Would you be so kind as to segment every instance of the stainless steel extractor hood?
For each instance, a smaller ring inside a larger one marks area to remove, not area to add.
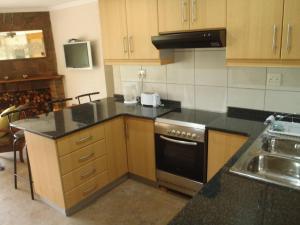
[[[219,30],[200,31],[192,32],[178,33],[168,34],[164,34],[157,36],[153,36],[152,38],[152,42],[154,46],[158,49],[164,49],[187,48],[214,48],[225,47],[226,45],[226,31],[225,29],[221,29]]]

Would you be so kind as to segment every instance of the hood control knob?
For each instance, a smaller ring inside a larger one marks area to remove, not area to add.
[[[176,131],[176,135],[179,136],[181,135],[181,132],[180,131]]]

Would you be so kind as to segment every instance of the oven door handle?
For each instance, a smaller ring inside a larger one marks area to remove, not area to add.
[[[196,142],[191,142],[178,140],[169,138],[162,135],[160,135],[160,138],[167,141],[179,144],[192,146],[196,146],[199,144]]]

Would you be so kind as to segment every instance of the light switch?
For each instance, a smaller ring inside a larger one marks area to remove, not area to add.
[[[282,74],[278,73],[269,73],[267,76],[267,86],[277,86],[275,87],[281,86],[282,80]]]

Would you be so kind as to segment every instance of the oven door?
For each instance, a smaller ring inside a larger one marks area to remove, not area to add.
[[[205,163],[205,159],[206,157],[204,143],[188,141],[183,139],[177,138],[157,134],[155,135],[156,155],[156,163],[157,169],[179,176],[180,176],[199,182],[204,183]]]

